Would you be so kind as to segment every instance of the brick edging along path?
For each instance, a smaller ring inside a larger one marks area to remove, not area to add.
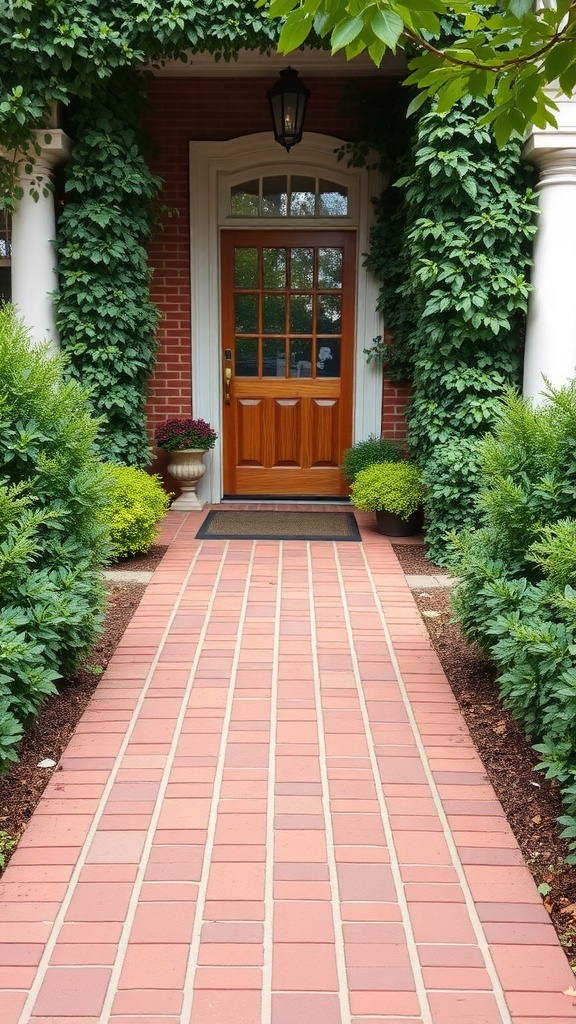
[[[0,883],[0,1024],[420,1024],[565,1024],[576,1019],[574,1000],[563,993],[575,980],[486,776],[389,542],[363,523],[364,544],[194,540],[202,515],[170,513],[165,530],[170,545]]]

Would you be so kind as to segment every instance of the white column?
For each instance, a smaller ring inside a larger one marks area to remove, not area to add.
[[[36,131],[37,141],[41,148],[40,155],[33,154],[33,163],[27,157],[19,164],[19,184],[23,192],[12,218],[12,257],[11,261],[12,301],[29,328],[34,342],[48,341],[56,352],[59,348],[59,340],[55,322],[55,311],[51,294],[58,289],[57,266],[57,255],[54,243],[56,231],[54,197],[52,187],[54,167],[67,157],[70,150],[70,140],[60,129]],[[36,198],[31,192],[33,188]]]
[[[525,159],[535,164],[540,171],[539,192],[540,216],[534,250],[534,264],[532,279],[534,290],[530,295],[525,350],[523,394],[538,403],[542,398],[546,377],[554,387],[561,387],[576,376],[576,100],[565,99],[558,101],[558,129],[533,129],[524,149]]]

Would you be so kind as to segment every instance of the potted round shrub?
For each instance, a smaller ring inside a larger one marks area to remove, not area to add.
[[[196,492],[197,484],[207,470],[202,460],[205,453],[214,447],[218,435],[208,423],[202,419],[182,418],[172,418],[157,426],[155,433],[155,439],[157,446],[169,452],[168,471],[180,486],[182,493],[173,503],[171,507],[184,511],[201,509],[204,505],[198,498]]]
[[[423,524],[423,511],[422,504],[425,488],[417,468],[411,461],[377,463],[360,471],[351,487],[351,497],[355,506],[362,511],[375,511],[378,532],[390,536],[408,536],[419,531]]]

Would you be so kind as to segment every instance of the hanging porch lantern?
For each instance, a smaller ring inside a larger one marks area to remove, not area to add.
[[[298,77],[298,72],[290,67],[280,72],[280,79],[267,91],[273,122],[273,127],[275,140],[285,147],[287,152],[302,139],[304,119],[310,91]]]

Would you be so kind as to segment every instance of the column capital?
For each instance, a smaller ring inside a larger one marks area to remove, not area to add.
[[[43,128],[34,130],[36,143],[41,153],[31,152],[24,154],[20,162],[19,173],[19,178],[36,177],[40,174],[52,177],[54,169],[60,164],[68,160],[72,147],[72,141],[68,135],[60,129]],[[32,163],[32,171],[29,175],[25,170],[26,163]]]
[[[576,98],[560,97],[554,96],[558,109],[556,116],[558,128],[548,126],[544,128],[532,127],[524,146],[523,157],[527,162],[535,164],[541,172],[542,179],[541,184],[551,183],[551,177],[556,184],[565,181],[573,183],[576,172]]]
[[[42,174],[51,177],[56,166],[67,161],[72,149],[72,139],[60,128],[42,128],[33,130],[36,144],[39,148],[40,154],[30,150],[17,152],[13,150],[7,150],[0,146],[0,157],[4,157],[18,164],[18,179],[24,179]],[[32,173],[28,174],[25,170],[26,163],[32,164],[33,168]]]

